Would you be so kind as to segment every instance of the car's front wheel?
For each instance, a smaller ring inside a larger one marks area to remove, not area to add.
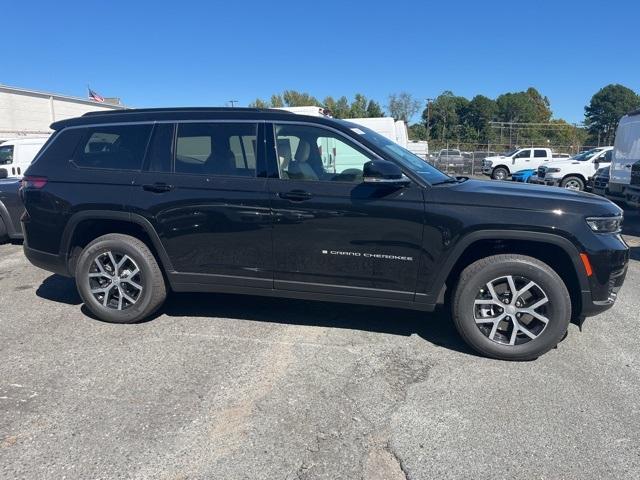
[[[493,170],[492,174],[492,178],[496,180],[506,180],[509,175],[509,173],[507,169],[503,167],[497,167]]]
[[[561,183],[561,187],[568,189],[573,190],[583,191],[585,187],[584,181],[580,177],[574,176],[568,176],[563,179]]]
[[[453,299],[453,321],[462,338],[474,349],[483,355],[504,360],[529,360],[537,358],[557,345],[566,333],[571,316],[571,300],[565,284],[555,271],[546,264],[534,258],[521,255],[506,254],[487,257],[471,264],[461,273]]]
[[[166,296],[166,287],[162,273],[154,256],[145,243],[134,237],[121,234],[108,234],[95,239],[84,248],[79,257],[75,273],[76,284],[80,295],[86,306],[95,316],[102,320],[117,323],[133,323],[145,319],[160,307]]]

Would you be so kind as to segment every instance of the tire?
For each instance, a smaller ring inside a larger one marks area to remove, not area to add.
[[[6,225],[1,216],[0,219],[0,244],[6,243],[9,239],[8,232]]]
[[[85,247],[79,256],[75,272],[77,289],[86,307],[100,320],[115,323],[134,323],[146,319],[160,307],[166,298],[166,287],[162,273],[154,256],[146,244],[137,238],[121,234],[109,234],[97,238]],[[101,295],[100,290],[108,290]],[[114,261],[116,265],[114,275]]]
[[[563,188],[581,191],[584,191],[585,187],[585,184],[583,179],[577,176],[566,176],[561,182],[560,186]]]
[[[521,361],[535,359],[552,349],[560,342],[567,331],[571,316],[571,299],[565,284],[556,272],[546,264],[532,257],[512,254],[504,254],[483,258],[467,266],[461,274],[453,296],[452,308],[454,324],[461,336],[469,346],[484,356],[504,360]],[[507,304],[509,290],[523,291],[531,282],[535,284]],[[541,306],[531,309],[536,316],[525,313],[523,308],[517,309],[516,304],[533,307],[541,301]],[[506,320],[497,322],[491,319],[506,315]],[[528,331],[514,328],[516,323]],[[498,296],[500,289],[505,289],[502,297]],[[495,303],[494,292],[501,300]],[[508,282],[508,275],[512,277],[513,285]],[[519,320],[510,320],[518,316]],[[511,344],[515,332],[515,341]],[[492,281],[492,288],[487,288]],[[547,319],[546,323],[539,318]],[[491,314],[486,314],[492,308]]]
[[[496,167],[492,172],[491,178],[495,180],[505,180],[507,179],[509,175],[509,171],[504,167]]]

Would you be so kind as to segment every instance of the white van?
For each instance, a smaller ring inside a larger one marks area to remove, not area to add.
[[[611,163],[607,197],[613,200],[621,201],[632,207],[640,208],[640,109],[623,116],[619,123],[616,134],[612,161]]]
[[[27,137],[8,140],[0,144],[0,177],[16,177],[21,178],[23,174],[47,140],[48,136],[40,137]]]

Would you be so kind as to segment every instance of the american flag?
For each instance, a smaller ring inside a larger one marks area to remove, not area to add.
[[[89,88],[88,89],[88,95],[91,100],[102,103],[105,101],[104,97],[103,97],[96,92]]]

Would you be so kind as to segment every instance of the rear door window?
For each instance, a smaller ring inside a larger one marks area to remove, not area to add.
[[[175,166],[175,173],[206,175],[239,176],[252,177],[256,176],[256,158],[257,124],[253,123],[179,123],[177,132]]]
[[[100,126],[87,128],[84,136],[74,156],[74,162],[78,167],[119,170],[140,170],[142,165],[152,127],[151,125],[120,125],[116,126]]]
[[[535,151],[534,149],[534,157],[537,158],[546,158],[547,156],[547,152],[544,150],[540,149],[536,149]]]

